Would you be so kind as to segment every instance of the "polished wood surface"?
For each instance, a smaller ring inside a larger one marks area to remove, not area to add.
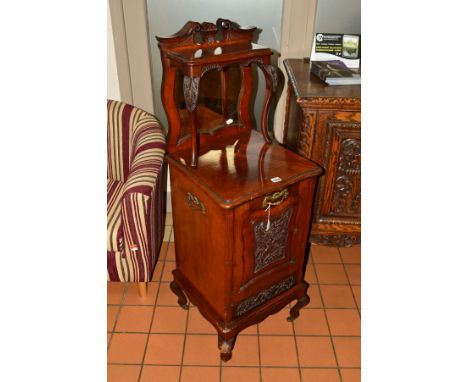
[[[261,195],[272,192],[282,186],[287,186],[309,177],[316,176],[321,173],[320,168],[291,151],[285,149],[277,143],[270,144],[265,142],[261,134],[255,131],[246,132],[239,128],[239,132],[232,144],[206,145],[198,158],[198,169],[193,169],[186,165],[190,162],[191,150],[177,151],[169,154],[167,158],[172,167],[178,167],[184,175],[195,179],[204,190],[215,198],[225,208],[229,208]],[[276,183],[271,180],[280,177],[280,182]]]
[[[346,246],[360,243],[361,175],[361,160],[360,156],[361,144],[360,130],[361,126],[361,113],[360,86],[329,86],[309,72],[309,60],[287,59],[284,64],[288,75],[288,95],[283,142],[290,149],[322,166],[325,171],[319,182],[315,198],[313,220],[311,230],[311,242],[319,244]]]
[[[295,300],[296,304],[291,310],[290,320],[299,317],[299,309],[308,303],[307,284],[303,279],[307,240],[310,228],[312,202],[317,177],[322,171],[319,166],[273,141],[266,129],[269,108],[276,88],[276,71],[269,63],[271,50],[253,45],[251,41],[255,28],[239,29],[227,20],[218,20],[216,24],[188,22],[175,36],[168,38],[158,38],[164,69],[162,88],[163,103],[168,116],[170,141],[166,159],[170,166],[176,259],[176,266],[170,288],[177,295],[179,305],[186,310],[189,299],[216,329],[221,358],[226,362],[231,358],[236,339],[240,331],[263,320]],[[252,129],[252,63],[258,64],[266,77],[266,90],[261,120],[261,133]],[[198,99],[199,78],[211,70],[219,70],[219,87],[213,86],[213,94],[207,93],[203,102]],[[237,102],[233,102],[231,81],[239,81],[235,73],[240,73],[241,82]],[[184,97],[182,103],[177,94],[176,85],[184,87]],[[202,43],[194,47],[195,33],[201,33]],[[179,73],[183,73],[183,81],[177,80]],[[220,31],[224,39],[216,41]],[[238,71],[230,70],[236,64]],[[234,104],[237,110],[230,110]]]

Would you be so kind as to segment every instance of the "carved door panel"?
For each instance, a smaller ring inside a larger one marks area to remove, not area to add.
[[[246,297],[254,295],[261,299],[266,297],[265,293],[271,297],[293,286],[296,280],[297,265],[302,259],[303,254],[297,252],[293,244],[299,240],[297,227],[303,217],[299,208],[298,183],[280,191],[251,202],[248,210],[238,215],[239,229],[239,243],[242,247],[234,263],[233,297],[234,301],[245,301]],[[268,197],[282,201],[277,205],[272,203],[268,211]]]
[[[360,123],[354,122],[328,121],[326,131],[325,149],[324,158],[325,176],[321,181],[319,195],[319,207],[316,211],[316,216],[315,221],[319,223],[346,224],[360,224],[361,192],[361,152]]]

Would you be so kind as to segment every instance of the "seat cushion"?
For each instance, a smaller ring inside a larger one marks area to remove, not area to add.
[[[111,179],[107,179],[107,251],[118,252],[123,250],[123,231],[121,221],[121,200],[124,187],[124,182]]]

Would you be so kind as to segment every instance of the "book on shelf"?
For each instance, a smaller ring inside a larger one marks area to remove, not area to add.
[[[361,78],[360,74],[353,71],[348,68],[342,61],[338,60],[332,60],[330,61],[311,61],[310,70],[313,74],[329,85],[353,85],[361,83]]]
[[[339,60],[345,63],[348,68],[359,68],[360,64],[360,35],[329,33],[316,33],[314,36],[310,60],[313,61],[322,61]]]

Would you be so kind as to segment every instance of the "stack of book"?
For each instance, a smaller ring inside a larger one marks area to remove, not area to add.
[[[311,61],[310,69],[313,74],[329,85],[353,85],[361,83],[361,78],[360,74],[353,71],[348,68],[342,61],[338,60],[333,60],[331,61]]]

